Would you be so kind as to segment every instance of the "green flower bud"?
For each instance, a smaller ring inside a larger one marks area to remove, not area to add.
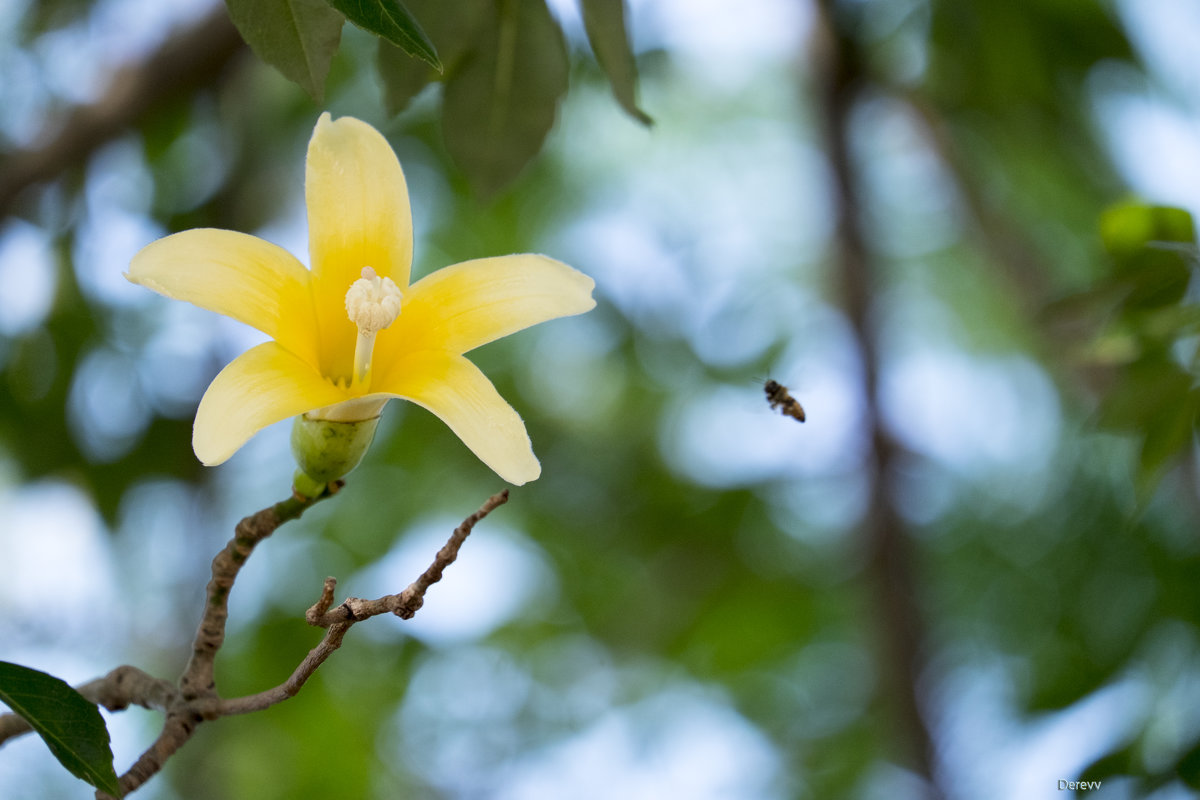
[[[378,416],[358,421],[347,422],[311,418],[305,414],[295,418],[291,436],[291,447],[299,469],[295,485],[297,491],[309,497],[318,496],[328,484],[343,477],[358,465],[372,442],[379,420]],[[301,479],[299,473],[308,478],[307,482]]]

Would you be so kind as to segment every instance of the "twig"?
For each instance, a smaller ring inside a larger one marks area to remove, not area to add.
[[[179,683],[184,700],[215,695],[214,668],[215,657],[224,640],[228,609],[229,593],[241,569],[257,544],[269,536],[282,524],[298,517],[312,504],[329,495],[325,494],[313,501],[294,496],[243,519],[237,524],[234,536],[212,562],[212,576],[206,590],[206,605],[193,642],[192,654]]]
[[[36,138],[41,145],[28,150],[5,153],[0,171],[0,217],[7,215],[22,190],[34,184],[54,178],[68,168],[85,160],[92,152],[130,127],[144,114],[163,102],[175,100],[212,82],[244,47],[222,3],[212,14],[193,26],[171,37],[142,63],[125,67],[115,73],[105,94],[96,103],[71,109]]]
[[[423,604],[425,594],[432,585],[440,580],[445,569],[456,560],[459,550],[477,523],[508,500],[509,494],[507,489],[492,496],[474,513],[458,526],[422,575],[401,592],[372,600],[349,598],[330,611],[336,580],[331,577],[325,580],[321,596],[305,616],[310,625],[327,628],[322,641],[312,649],[284,683],[263,692],[221,702],[217,710],[219,716],[249,713],[261,710],[294,696],[322,663],[339,647],[346,632],[356,623],[384,613],[392,613],[404,619],[411,619]]]
[[[294,496],[242,519],[236,526],[234,536],[212,561],[212,577],[207,585],[205,607],[193,641],[192,654],[179,682],[179,691],[168,706],[163,728],[155,741],[119,779],[121,790],[126,795],[138,788],[161,769],[169,757],[186,743],[201,722],[220,716],[213,669],[216,655],[224,640],[230,591],[237,576],[257,544],[268,537],[281,525],[300,516],[308,507],[330,495],[326,494],[312,500]],[[105,793],[97,791],[97,798],[106,798]]]
[[[423,604],[424,595],[430,587],[441,579],[444,569],[455,561],[460,548],[476,524],[497,507],[507,502],[509,494],[507,489],[492,496],[457,528],[422,575],[402,592],[368,601],[357,598],[349,598],[332,611],[325,612],[309,623],[315,626],[326,627],[342,622],[357,622],[382,613],[393,613],[403,619],[411,619]]]
[[[258,544],[286,522],[299,517],[307,508],[327,495],[311,500],[295,496],[240,520],[234,536],[212,562],[212,577],[207,587],[205,609],[193,643],[191,657],[177,687],[131,666],[119,667],[105,676],[77,687],[84,696],[114,712],[135,705],[167,712],[162,730],[154,742],[118,780],[122,793],[128,795],[160,771],[167,760],[188,741],[202,721],[262,710],[296,695],[321,664],[340,646],[347,631],[357,622],[388,612],[409,620],[422,605],[428,588],[440,580],[445,569],[456,560],[459,550],[477,523],[509,499],[508,489],[490,498],[456,528],[427,569],[402,592],[372,600],[349,598],[330,612],[336,586],[335,578],[326,578],[319,601],[305,614],[310,625],[327,629],[321,641],[306,656],[284,683],[257,694],[226,700],[219,697],[213,677],[214,658],[224,640],[229,594],[240,570]],[[0,714],[0,742],[29,731],[31,727],[17,714]],[[96,800],[112,800],[104,792],[96,791]]]
[[[156,740],[119,779],[118,784],[124,797],[129,795],[161,770],[166,761],[188,741],[203,718],[200,714],[183,710],[174,710],[167,713],[163,728]],[[98,789],[96,795],[97,800],[115,800]]]

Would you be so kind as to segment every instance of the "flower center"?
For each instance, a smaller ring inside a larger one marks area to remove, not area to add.
[[[352,283],[346,295],[345,302],[348,318],[357,326],[358,334],[355,347],[353,383],[360,384],[366,382],[369,375],[374,343],[377,332],[390,326],[400,314],[402,295],[396,284],[389,277],[380,278],[370,266],[362,268],[361,277]]]

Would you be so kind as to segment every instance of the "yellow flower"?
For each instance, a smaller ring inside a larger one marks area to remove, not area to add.
[[[192,442],[198,459],[210,466],[224,462],[259,430],[290,416],[347,422],[375,419],[390,398],[408,399],[437,415],[480,459],[504,479],[519,486],[541,474],[522,420],[483,373],[462,354],[479,346],[542,321],[582,313],[594,307],[592,279],[546,256],[526,254],[479,259],[445,267],[409,285],[413,238],[409,200],[403,172],[386,139],[368,124],[346,116],[334,122],[327,112],[319,118],[308,148],[305,183],[311,271],[284,249],[250,235],[218,229],[196,229],[174,234],[148,245],[133,258],[127,278],[160,293],[241,320],[272,337],[235,359],[218,374],[199,403]]]

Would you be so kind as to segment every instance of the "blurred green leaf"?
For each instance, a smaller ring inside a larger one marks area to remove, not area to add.
[[[1176,775],[1190,788],[1200,790],[1200,742],[1196,742],[1178,761],[1175,766]]]
[[[558,104],[567,88],[568,66],[566,46],[560,29],[542,0],[501,0],[497,25],[486,31],[459,71],[446,81],[443,114],[444,135],[449,152],[483,198],[490,197],[514,179],[541,148],[542,142],[554,123]]]
[[[45,742],[58,761],[75,776],[116,797],[121,796],[105,723],[97,707],[60,679],[34,669],[7,662],[0,662],[0,700],[25,719]]]
[[[384,87],[384,101],[389,114],[396,114],[402,111],[416,94],[428,83],[442,80],[454,73],[463,57],[479,36],[481,30],[495,23],[495,8],[492,0],[464,0],[451,4],[436,0],[408,0],[408,4],[438,49],[444,70],[440,73],[384,39],[379,40],[377,68]]]
[[[132,447],[111,461],[92,461],[82,450],[67,409],[78,369],[94,349],[104,346],[103,328],[113,323],[110,310],[86,300],[78,284],[75,269],[65,260],[73,242],[69,236],[57,243],[62,258],[56,268],[57,294],[51,313],[43,325],[7,343],[9,351],[1,373],[6,391],[0,391],[0,445],[12,456],[25,480],[51,476],[76,482],[86,488],[106,522],[114,524],[124,491],[148,476],[167,476],[198,480],[204,467],[190,454],[191,419],[154,418]],[[220,365],[211,367],[214,375]]]
[[[1177,365],[1166,361],[1144,360],[1131,365],[1101,404],[1099,420],[1103,426],[1121,431],[1132,432],[1146,430],[1164,412],[1181,405],[1184,397],[1191,389],[1192,378]]]
[[[439,74],[427,65],[418,63],[402,49],[381,38],[378,45],[377,58],[377,68],[383,85],[385,110],[393,116],[404,110],[412,99],[428,84],[436,80]]]
[[[51,31],[63,28],[76,23],[92,9],[93,3],[89,0],[65,0],[49,1],[43,0],[43,2],[31,3],[22,27],[24,35],[29,38]]]
[[[590,44],[599,64],[608,77],[616,100],[628,114],[645,125],[651,125],[654,121],[637,106],[636,97],[637,77],[637,67],[626,27],[624,0],[581,0],[583,20]]]
[[[1191,215],[1183,209],[1128,202],[1108,208],[1100,217],[1100,235],[1116,269],[1113,275],[1099,283],[1104,292],[1120,294],[1115,324],[1096,338],[1093,353],[1115,356],[1103,360],[1109,364],[1123,363],[1101,404],[1100,423],[1105,426],[1133,433],[1139,441],[1137,489],[1140,499],[1147,500],[1167,464],[1190,447],[1200,402],[1193,373],[1179,363],[1178,342],[1193,334],[1200,319],[1200,307],[1183,303],[1194,266],[1196,230]]]
[[[1077,780],[1091,782],[1109,780],[1124,775],[1128,775],[1137,770],[1136,765],[1138,761],[1136,751],[1138,743],[1134,741],[1117,750],[1107,753],[1084,768]]]
[[[435,47],[416,19],[399,0],[328,0],[330,5],[343,13],[351,21],[361,28],[384,38],[414,56],[423,60],[440,72],[443,68]]]
[[[1144,499],[1153,487],[1165,466],[1190,445],[1200,403],[1193,376],[1169,358],[1150,357],[1139,360],[1121,372],[1116,383],[1103,399],[1100,411],[1100,423],[1106,427],[1135,434],[1140,443],[1138,478],[1139,493]]]
[[[1139,456],[1138,490],[1143,500],[1147,500],[1163,471],[1172,461],[1190,449],[1194,436],[1197,413],[1200,408],[1200,394],[1193,387],[1189,377],[1186,391],[1181,383],[1177,388],[1177,393],[1172,402],[1163,404],[1158,415],[1144,428],[1144,437]]]
[[[1097,782],[1110,781],[1117,778],[1132,778],[1132,786],[1127,790],[1131,796],[1148,797],[1164,786],[1179,781],[1191,789],[1200,789],[1200,743],[1194,744],[1172,763],[1160,764],[1155,767],[1150,767],[1143,756],[1147,743],[1143,738],[1139,737],[1131,740],[1116,750],[1102,756],[1084,768],[1078,779],[1082,781]]]
[[[334,55],[338,48],[345,17],[322,0],[226,0],[231,19],[243,37],[258,57],[275,67],[286,77],[301,86],[318,104],[323,98],[325,81]]]
[[[1195,242],[1195,227],[1190,213],[1181,208],[1145,205],[1138,203],[1124,203],[1108,208],[1100,220],[1101,235],[1108,251],[1119,258],[1137,253],[1148,244],[1156,241],[1179,242]]]
[[[1079,102],[1065,102],[1097,62],[1131,58],[1132,50],[1117,21],[1098,0],[1073,0],[1069,2],[1026,0],[997,3],[986,0],[957,0],[931,3],[930,38],[931,60],[928,83],[945,102],[961,108],[968,107],[1009,119],[1004,127],[1015,129],[1024,123],[1011,118],[1015,107],[1053,120],[1079,116]]]
[[[1101,237],[1116,266],[1118,276],[1129,283],[1131,291],[1125,302],[1127,308],[1156,307],[1178,302],[1183,298],[1189,279],[1192,265],[1188,256],[1175,248],[1163,246],[1170,243],[1195,245],[1195,225],[1188,211],[1178,208],[1126,203],[1106,209],[1100,220]]]

